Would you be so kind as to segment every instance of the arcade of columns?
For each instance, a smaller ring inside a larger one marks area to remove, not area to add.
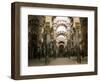
[[[28,42],[29,50],[29,58],[32,59],[30,58],[34,58],[38,57],[36,58],[47,57],[45,58],[52,57],[69,57],[73,55],[77,56],[78,61],[79,63],[81,58],[80,53],[82,56],[86,56],[87,54],[86,49],[87,51],[87,21],[86,23],[87,19],[87,18],[70,17],[63,17],[47,16],[29,16],[29,30],[28,28],[29,34],[28,33],[29,40],[29,44]],[[84,53],[81,52],[86,52]]]

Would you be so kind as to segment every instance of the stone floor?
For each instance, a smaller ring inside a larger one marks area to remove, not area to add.
[[[29,60],[28,65],[31,66],[42,66],[46,65],[44,66],[49,65],[68,65],[79,64],[78,62],[77,64],[76,57],[71,57],[70,59],[68,58],[49,58],[49,60],[45,61],[46,60],[42,58],[39,60],[40,59],[35,59]],[[82,59],[82,60],[80,64],[86,64],[87,62],[86,58]]]

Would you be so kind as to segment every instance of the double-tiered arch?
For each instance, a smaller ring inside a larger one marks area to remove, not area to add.
[[[54,32],[56,41],[56,45],[59,47],[61,45],[65,47],[67,44],[68,37],[67,36],[69,35],[70,31],[69,31],[71,27],[71,19],[68,17],[55,17],[53,23]]]

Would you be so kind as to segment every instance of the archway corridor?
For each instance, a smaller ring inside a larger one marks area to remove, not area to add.
[[[85,64],[89,62],[87,62],[88,57],[87,50],[88,45],[87,40],[87,18],[83,17],[78,17],[60,16],[48,16],[32,15],[28,15],[28,65],[31,66],[35,66],[52,65],[63,65],[80,64]]]

